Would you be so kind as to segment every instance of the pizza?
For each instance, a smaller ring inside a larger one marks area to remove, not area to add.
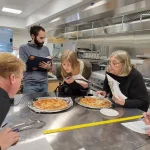
[[[93,97],[86,97],[81,99],[80,99],[79,103],[85,106],[95,108],[107,108],[111,106],[111,102],[105,99],[100,99]]]
[[[40,99],[34,102],[33,104],[35,108],[42,110],[59,110],[64,109],[68,107],[68,103],[66,101],[56,98],[43,98],[45,99]]]

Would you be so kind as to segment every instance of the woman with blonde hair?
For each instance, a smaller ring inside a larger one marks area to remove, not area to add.
[[[88,88],[88,83],[82,81],[78,81],[78,82],[74,80],[73,76],[80,75],[81,75],[86,79],[88,80],[90,78],[92,70],[92,67],[90,63],[84,60],[85,61],[78,59],[77,60],[77,56],[75,52],[71,50],[65,50],[62,55],[61,58],[61,65],[57,67],[56,71],[56,75],[59,80],[63,81],[64,84],[67,88],[68,86],[68,92],[69,94],[78,95],[85,95],[86,92]]]
[[[140,72],[133,67],[132,67],[130,58],[129,54],[126,51],[120,50],[117,51],[114,51],[109,58],[109,64],[106,73],[106,75],[108,75],[119,83],[119,87],[122,93],[123,94],[127,97],[126,99],[121,96],[117,97],[114,96],[110,87],[107,76],[105,77],[103,91],[98,91],[97,93],[102,95],[106,97],[109,93],[110,95],[110,96],[115,103],[120,105],[124,107],[131,108],[136,108],[140,109],[146,112],[149,106],[149,100],[147,90],[143,80],[143,78]]]

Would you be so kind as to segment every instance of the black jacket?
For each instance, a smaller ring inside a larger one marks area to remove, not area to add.
[[[131,108],[136,108],[140,109],[144,111],[147,111],[149,106],[149,100],[147,90],[143,80],[143,78],[140,72],[134,68],[133,67],[129,75],[124,77],[120,76],[117,76],[107,72],[107,74],[111,76],[114,79],[120,83],[119,86],[122,93],[127,97],[129,97],[125,100],[125,104],[124,107]],[[107,78],[105,78],[104,83],[104,91],[107,91],[105,92],[110,93],[110,97],[112,97],[112,94],[109,87]]]
[[[11,103],[11,101],[6,91],[1,88],[0,89],[0,126],[1,126],[9,110]]]

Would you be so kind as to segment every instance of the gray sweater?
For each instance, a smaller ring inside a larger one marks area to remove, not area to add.
[[[21,46],[20,45],[19,52],[19,56],[23,61],[24,62],[26,63],[27,61],[29,56],[32,55],[41,57],[45,57],[50,56],[50,53],[48,47],[44,46],[40,48],[39,49],[36,45],[29,43]],[[27,71],[24,73],[24,77],[23,79],[24,83],[39,82],[47,82],[48,78],[48,74],[47,72],[37,71]]]

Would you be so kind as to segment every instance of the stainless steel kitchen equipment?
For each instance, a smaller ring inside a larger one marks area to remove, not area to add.
[[[150,94],[150,78],[144,78],[144,81],[147,89]]]
[[[98,64],[102,61],[107,59],[108,57],[109,51],[109,47],[107,46],[108,47],[104,46],[100,46],[99,48],[101,49],[94,51],[90,51],[87,49],[78,49],[76,50],[78,58],[87,60],[93,64],[96,64],[94,63]]]
[[[91,89],[91,90],[95,91],[102,90],[103,89],[103,85],[105,77],[105,71],[93,71],[91,77],[91,83],[92,83],[90,87]]]
[[[150,78],[150,53],[144,53],[144,55],[139,55],[136,57],[143,59],[144,59],[142,67],[142,75],[147,78]]]

